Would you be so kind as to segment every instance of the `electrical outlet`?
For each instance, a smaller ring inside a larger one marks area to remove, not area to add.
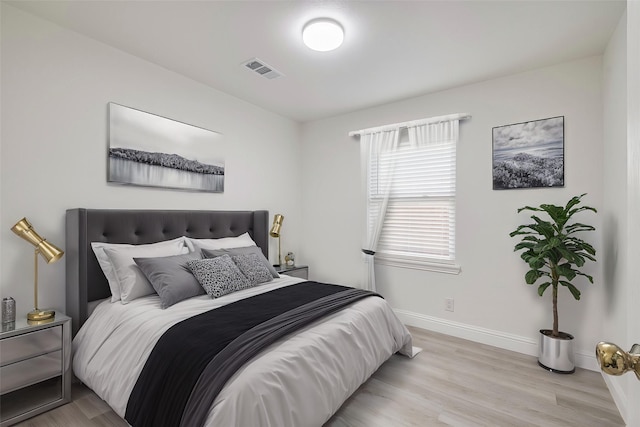
[[[454,312],[454,299],[452,298],[445,298],[445,310],[447,311]]]

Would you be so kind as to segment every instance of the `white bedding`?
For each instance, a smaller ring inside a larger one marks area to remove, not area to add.
[[[275,344],[249,362],[232,377],[215,400],[208,416],[206,426],[321,426],[364,381],[395,352],[411,355],[411,335],[382,298],[369,297],[319,321]],[[243,298],[302,281],[297,278],[284,276],[269,283],[212,300],[206,295],[189,299],[162,310],[159,297],[154,295],[134,300],[126,305],[105,301],[97,307],[73,340],[73,369],[76,376],[111,406],[118,415],[124,417],[129,396],[151,350],[164,331],[181,320]]]

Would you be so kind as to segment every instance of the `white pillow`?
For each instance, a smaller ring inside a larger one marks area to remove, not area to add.
[[[135,263],[134,258],[149,257],[161,257],[185,254],[188,250],[183,242],[182,248],[176,245],[167,247],[166,246],[152,247],[145,245],[140,247],[108,248],[104,248],[104,250],[111,261],[113,269],[119,283],[121,303],[125,304],[137,298],[155,293],[155,290],[142,271]]]
[[[257,246],[256,244],[250,236],[248,232],[246,232],[239,236],[214,239],[200,239],[186,238],[190,251],[194,251],[203,249],[214,250],[240,247]]]
[[[167,248],[171,250],[178,250],[179,252],[170,254],[185,254],[190,252],[186,243],[187,239],[183,236],[175,239],[144,245],[120,244],[116,244],[100,242],[92,242],[91,245],[98,262],[103,271],[108,281],[111,292],[111,302],[115,302],[121,300],[119,281],[113,268],[111,260],[104,250],[106,248],[111,248],[115,249],[122,248],[144,247],[163,248]]]

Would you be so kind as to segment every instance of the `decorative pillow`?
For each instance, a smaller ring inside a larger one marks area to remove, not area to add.
[[[202,259],[201,253],[189,253],[189,254],[152,258],[134,258],[135,262],[149,281],[161,299],[161,307],[165,309],[180,301],[205,293],[203,288],[191,272],[187,265],[187,261]]]
[[[92,242],[91,245],[98,262],[108,281],[111,292],[111,302],[115,302],[120,300],[120,286],[111,262],[104,249],[109,248],[115,249],[119,248],[146,247],[161,248],[176,249],[163,255],[172,255],[180,253],[188,253],[189,250],[186,244],[187,238],[182,237],[170,240],[151,244],[142,245],[122,244],[116,244],[101,242]]]
[[[208,295],[215,298],[237,291],[251,287],[250,283],[244,276],[228,255],[215,258],[188,261],[187,265],[191,270]]]
[[[237,255],[256,254],[260,258],[262,262],[269,270],[271,274],[274,278],[280,278],[279,274],[277,273],[275,269],[265,257],[260,248],[256,246],[250,247],[243,247],[229,248],[214,250],[203,249],[202,253],[205,258],[213,258],[221,256],[226,254],[232,256]]]
[[[245,233],[236,237],[229,237],[214,239],[199,239],[187,238],[187,243],[189,246],[190,251],[196,251],[199,249],[205,249],[214,250],[219,249],[240,247],[257,246],[250,236],[248,232]]]
[[[119,285],[121,302],[125,304],[137,298],[155,293],[154,289],[140,269],[135,263],[133,257],[160,257],[184,254],[189,252],[185,245],[181,248],[177,246],[164,247],[164,246],[157,247],[144,245],[145,246],[139,246],[116,248],[104,248],[104,250],[110,260]]]
[[[233,262],[235,263],[243,274],[253,286],[266,282],[272,281],[273,277],[270,271],[264,264],[258,254],[253,253],[249,254],[235,255],[231,257]]]

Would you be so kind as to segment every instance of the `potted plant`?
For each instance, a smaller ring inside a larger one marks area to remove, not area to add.
[[[571,283],[577,276],[584,276],[593,284],[593,277],[578,270],[588,260],[595,261],[596,250],[588,243],[575,235],[578,233],[596,230],[593,226],[580,223],[568,223],[574,214],[584,211],[598,212],[594,208],[586,206],[578,206],[584,194],[572,198],[565,206],[543,204],[538,207],[527,206],[518,209],[518,213],[524,211],[545,212],[551,220],[544,220],[535,215],[530,216],[534,223],[519,226],[516,230],[510,233],[511,237],[522,236],[521,242],[515,245],[514,251],[524,250],[520,256],[530,267],[525,276],[525,282],[531,286],[541,279],[544,281],[538,287],[538,293],[541,297],[548,288],[552,289],[553,330],[544,329],[540,330],[540,339],[538,364],[548,370],[561,373],[571,373],[575,371],[573,359],[573,335],[559,331],[557,298],[559,286],[566,287],[576,300],[580,299],[581,292]]]

